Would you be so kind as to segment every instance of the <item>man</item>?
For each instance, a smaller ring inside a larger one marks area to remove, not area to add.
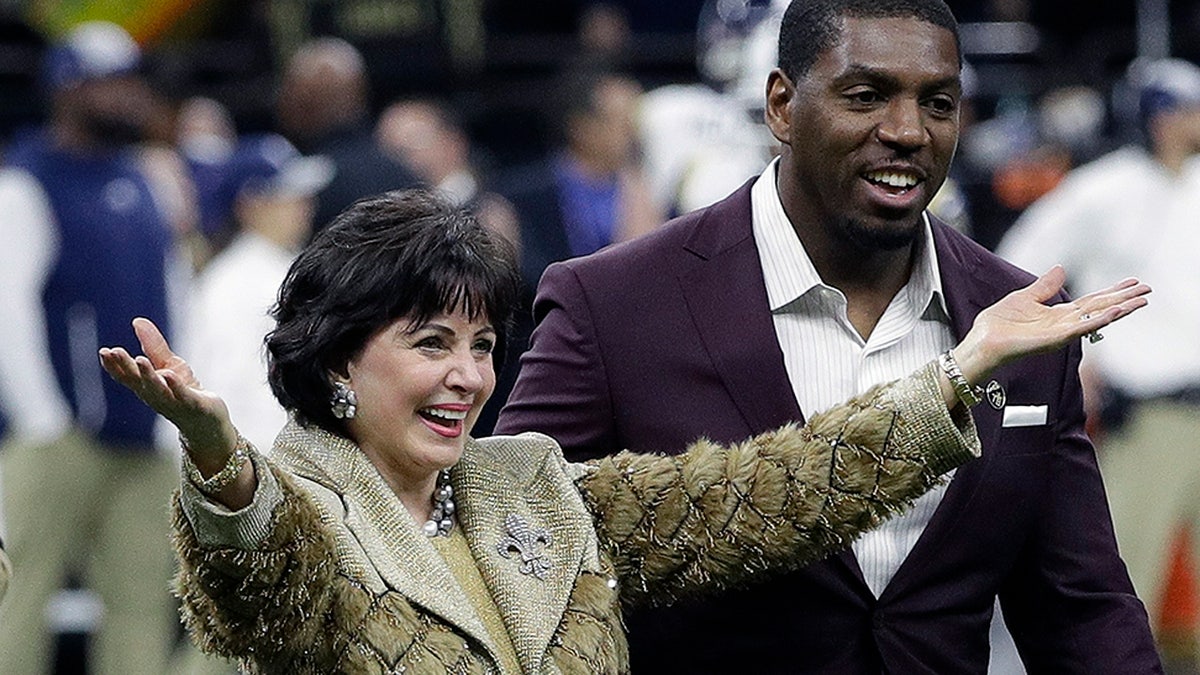
[[[432,98],[416,98],[395,101],[381,113],[375,132],[378,142],[387,152],[406,164],[426,186],[437,191],[457,205],[472,210],[481,222],[503,236],[515,246],[521,245],[517,217],[510,204],[500,196],[488,190],[488,181],[474,164],[470,139],[462,123],[447,105]]]
[[[1101,279],[1138,275],[1155,287],[1156,304],[1137,328],[1106,331],[1107,340],[1089,347],[1085,367],[1097,385],[1091,392],[1104,427],[1098,452],[1109,491],[1117,537],[1136,590],[1156,620],[1161,615],[1172,545],[1180,528],[1189,528],[1194,575],[1200,578],[1200,375],[1200,353],[1195,344],[1200,327],[1200,267],[1197,260],[1200,233],[1195,226],[1200,199],[1200,67],[1178,58],[1132,64],[1127,78],[1139,101],[1137,114],[1145,142],[1132,143],[1070,173],[1058,187],[1028,209],[1005,238],[997,253],[1014,262],[1035,268],[1051,260],[1065,263],[1074,286],[1081,293],[1096,287]],[[1185,657],[1200,667],[1200,653],[1192,652]],[[1148,468],[1162,461],[1162,471]]]
[[[728,442],[823,409],[837,400],[927,363],[963,336],[979,310],[1033,279],[923,213],[946,175],[957,142],[960,56],[955,19],[941,0],[796,0],[782,18],[778,68],[767,78],[766,121],[783,150],[760,177],[708,209],[685,215],[640,240],[546,270],[534,312],[540,322],[498,431],[539,430],[558,438],[576,459],[621,449],[676,451],[698,435]],[[987,403],[972,408],[983,444],[982,458],[959,469],[951,481],[844,552],[775,581],[705,603],[629,616],[634,672],[982,673],[988,666],[988,629],[998,594],[1025,664],[1033,672],[1136,673],[1161,671],[1144,615],[1117,552],[1093,451],[1085,435],[1078,374],[1079,347],[1075,346],[1000,368]]]
[[[324,155],[332,161],[336,170],[333,180],[319,193],[314,223],[318,229],[325,226],[341,211],[360,198],[395,189],[414,187],[419,182],[407,166],[388,156],[375,140],[369,106],[369,85],[365,62],[356,48],[341,38],[321,37],[303,44],[289,60],[283,76],[277,106],[280,129],[303,153]]]
[[[0,609],[0,669],[7,673],[47,673],[51,646],[45,604],[72,571],[100,596],[105,609],[89,660],[94,673],[164,673],[176,623],[169,587],[172,566],[165,506],[177,481],[177,461],[154,444],[155,415],[102,372],[93,352],[101,345],[130,342],[129,317],[146,316],[169,325],[167,276],[174,243],[170,217],[161,204],[139,148],[152,98],[147,85],[137,74],[139,48],[121,28],[101,21],[78,26],[48,54],[44,77],[52,105],[47,126],[14,142],[0,189],[0,237],[4,244],[0,263],[0,397],[11,425],[2,458],[8,550],[18,577]]]
[[[559,95],[555,112],[562,144],[547,159],[515,170],[501,180],[498,190],[516,209],[520,227],[522,276],[531,289],[536,285],[543,270],[552,262],[593,252],[616,241],[625,241],[651,230],[661,222],[661,212],[652,197],[636,157],[636,111],[641,86],[627,77],[601,68],[581,66],[560,75],[557,85]]]

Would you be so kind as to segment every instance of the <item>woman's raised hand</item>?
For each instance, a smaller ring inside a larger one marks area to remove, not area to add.
[[[999,366],[1026,355],[1058,349],[1072,340],[1098,330],[1148,304],[1147,296],[1151,291],[1149,286],[1131,278],[1065,303],[1044,305],[1062,289],[1066,275],[1062,267],[1056,265],[1029,286],[1011,293],[979,314],[968,334],[953,351],[967,381],[978,382]]]
[[[173,352],[162,334],[154,323],[144,318],[133,319],[133,327],[144,355],[132,356],[122,347],[100,348],[99,355],[102,366],[115,380],[132,391],[144,402],[175,425],[186,439],[193,459],[201,469],[211,466],[220,467],[233,451],[237,442],[237,436],[224,401],[214,393],[203,390],[187,362]]]

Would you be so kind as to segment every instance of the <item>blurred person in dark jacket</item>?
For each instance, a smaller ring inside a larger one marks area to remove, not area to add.
[[[318,230],[345,208],[360,198],[392,190],[416,186],[418,179],[407,166],[387,155],[375,140],[369,106],[368,78],[363,57],[351,44],[339,38],[323,37],[304,43],[291,58],[286,67],[277,104],[278,119],[281,131],[305,154],[318,154],[328,157],[337,169],[334,178],[318,195],[315,221]]]
[[[600,67],[589,66],[571,69],[561,75],[555,85],[554,110],[560,142],[557,148],[541,161],[515,169],[500,180],[498,191],[514,205],[521,225],[522,276],[530,288],[535,287],[542,271],[553,262],[594,252],[610,244],[631,239],[650,231],[662,221],[662,209],[652,194],[642,169],[637,146],[636,110],[642,90],[631,78]]]

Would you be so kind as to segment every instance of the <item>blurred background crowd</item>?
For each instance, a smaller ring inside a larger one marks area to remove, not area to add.
[[[266,312],[296,250],[354,199],[383,190],[427,184],[470,208],[517,247],[529,299],[545,265],[648,232],[670,216],[714,202],[763,169],[774,148],[761,119],[765,76],[773,65],[777,20],[787,2],[764,0],[0,0],[0,390],[2,522],[0,529],[17,571],[0,614],[0,672],[135,672],[115,654],[142,653],[149,672],[167,672],[154,655],[179,637],[166,592],[170,561],[164,526],[130,514],[158,516],[174,479],[174,444],[99,374],[95,346],[132,343],[127,317],[152,315],[211,388],[225,395],[240,429],[265,448],[284,419],[261,379],[245,380],[261,361],[260,340],[271,325]],[[1190,169],[1200,138],[1200,0],[947,0],[960,20],[965,62],[962,136],[950,179],[930,209],[940,217],[1034,272],[1063,261],[1078,292],[1130,273],[1146,279],[1173,313],[1110,331],[1108,342],[1089,350],[1088,398],[1108,484],[1127,474],[1143,478],[1129,504],[1113,504],[1152,532],[1145,542],[1117,532],[1137,583],[1173,667],[1188,673],[1197,635],[1197,537],[1200,452],[1165,462],[1175,476],[1141,476],[1137,462],[1105,463],[1105,444],[1126,442],[1121,424],[1137,427],[1139,405],[1166,401],[1182,411],[1182,422],[1156,420],[1150,427],[1200,439],[1200,349],[1200,278],[1196,278],[1200,176]],[[507,348],[499,389],[475,434],[488,434],[532,325],[524,318]],[[148,589],[111,583],[113,576],[140,578]]]

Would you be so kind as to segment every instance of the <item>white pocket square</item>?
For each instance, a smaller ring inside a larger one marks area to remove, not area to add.
[[[1043,425],[1047,423],[1048,405],[1038,405],[1026,406],[1010,405],[1005,407],[1002,422],[1002,427],[1022,427]]]

